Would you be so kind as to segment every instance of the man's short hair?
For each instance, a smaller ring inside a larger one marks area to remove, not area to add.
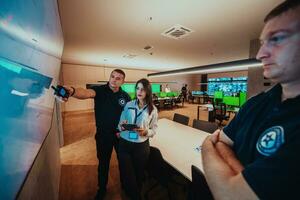
[[[296,9],[300,4],[300,0],[288,0],[284,1],[284,2],[280,4],[272,10],[271,10],[269,14],[265,17],[264,22],[267,22],[275,17],[276,17],[292,9]]]
[[[115,69],[111,72],[116,72],[123,75],[123,76],[125,80],[125,76],[126,76],[124,71],[120,69]]]

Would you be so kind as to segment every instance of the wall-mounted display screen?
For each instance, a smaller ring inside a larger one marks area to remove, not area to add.
[[[192,95],[196,95],[194,96],[199,95],[204,95],[206,93],[202,91],[192,91]]]
[[[14,199],[35,157],[38,152],[41,145],[49,131],[51,124],[53,100],[49,100],[52,96],[53,92],[48,89],[54,79],[26,66],[0,57],[0,86],[1,84],[0,97],[1,101],[0,108],[0,124],[1,128],[0,135],[0,182],[6,184],[2,184],[2,190],[0,190],[0,199]]]
[[[130,93],[135,93],[135,84],[130,84],[126,83],[121,86],[121,87],[125,92]]]
[[[126,83],[121,86],[124,91],[128,93],[135,93],[135,83]],[[152,85],[151,83],[152,93],[159,93],[160,91],[161,86],[162,85],[158,84],[153,83]]]
[[[160,84],[156,84],[152,83],[151,85],[152,89],[152,93],[157,93],[161,92],[161,85]]]
[[[232,77],[211,78],[208,79],[208,94],[211,95],[215,95],[213,94],[217,91],[222,91],[224,96],[231,96],[241,92],[247,92],[247,77],[243,77],[236,77],[230,78]]]

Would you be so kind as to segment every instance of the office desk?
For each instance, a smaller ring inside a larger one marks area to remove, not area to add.
[[[156,135],[150,139],[150,145],[155,147],[160,150],[165,161],[167,162],[183,175],[190,180],[192,180],[191,171],[191,166],[194,165],[203,171],[202,164],[201,152],[194,149],[200,146],[204,140],[204,139],[210,134],[199,130],[164,118],[159,120],[158,121],[158,127]]]
[[[207,100],[213,101],[214,97],[214,96],[200,95],[191,95],[196,99],[198,100],[196,102],[199,104],[203,104],[208,102],[205,102],[205,98],[207,98]],[[201,101],[202,98],[202,103]]]

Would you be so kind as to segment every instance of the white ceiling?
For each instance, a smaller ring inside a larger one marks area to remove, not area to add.
[[[163,71],[236,60],[249,58],[249,48],[250,40],[258,38],[263,25],[263,18],[270,10],[283,0],[209,0],[116,0],[58,0],[65,42],[62,63],[74,63],[78,64],[128,68]],[[176,40],[162,36],[161,33],[177,23],[195,31],[184,38]],[[132,59],[122,57],[129,54],[138,55]],[[154,46],[151,50],[142,50],[147,45]]]

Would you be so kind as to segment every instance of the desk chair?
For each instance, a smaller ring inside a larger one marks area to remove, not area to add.
[[[192,127],[198,129],[209,133],[213,133],[214,131],[218,129],[218,125],[212,122],[209,122],[207,121],[194,119],[193,122]]]
[[[155,191],[157,192],[153,194],[157,197],[154,199],[166,199],[164,198],[158,198],[157,195],[162,193],[157,193],[159,188],[167,191],[168,199],[177,199],[179,198],[174,198],[174,196],[178,197],[178,193],[175,194],[175,195],[171,193],[172,189],[172,187],[174,191],[174,186],[180,187],[182,193],[179,194],[186,196],[187,190],[188,185],[186,180],[178,179],[181,178],[177,176],[177,171],[164,160],[160,151],[160,150],[155,147],[150,146],[150,153],[148,163],[146,167],[146,179],[150,184],[150,180],[154,180],[154,183],[150,186],[146,188],[146,186],[143,194],[145,199],[152,199],[150,194]]]
[[[188,125],[189,121],[189,117],[187,116],[176,113],[175,112],[173,119],[173,121],[186,125]]]
[[[199,199],[208,200],[213,200],[213,197],[210,190],[208,186],[205,178],[203,174],[200,169],[199,169],[195,166],[192,165],[191,169],[192,171],[192,181],[190,185],[189,197],[187,198],[190,200],[201,200]]]
[[[178,103],[179,104],[182,104],[182,108],[183,106],[183,97],[181,93],[180,95],[175,98],[173,102],[174,102],[174,106],[179,107]]]
[[[203,96],[203,104],[207,104],[209,102],[213,101],[213,98],[211,101],[211,97],[210,99],[209,95],[205,94]]]
[[[158,110],[159,112],[160,108],[160,101],[159,101],[157,96],[155,95],[153,95],[153,103]]]
[[[195,97],[191,95],[188,95],[188,103],[192,102],[193,104],[194,102]]]
[[[160,150],[154,147],[150,146],[150,153],[147,166],[146,167],[146,180],[153,179],[155,180],[155,183],[144,192],[144,195],[145,199],[150,199],[150,194],[155,188],[160,186],[164,189],[167,190],[169,200],[171,196],[170,193],[168,184],[171,179],[171,175],[168,169],[168,165],[167,164],[164,160],[160,151]]]
[[[221,126],[223,121],[224,120],[228,121],[230,117],[231,116],[227,115],[226,108],[226,104],[222,103],[218,104],[220,105],[214,105],[214,118],[218,120],[219,121],[218,125]]]
[[[163,103],[164,108],[167,108],[168,107],[172,109],[173,107],[173,101],[170,97],[170,99],[165,99]]]

